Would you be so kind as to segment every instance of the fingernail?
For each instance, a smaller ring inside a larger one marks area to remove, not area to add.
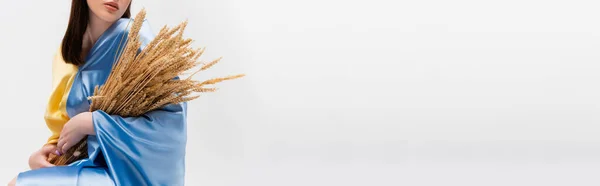
[[[55,150],[55,154],[60,155],[58,156],[62,155],[60,151],[59,150]]]

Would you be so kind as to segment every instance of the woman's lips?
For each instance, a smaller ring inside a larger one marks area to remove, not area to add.
[[[118,4],[113,2],[106,2],[108,3],[104,3],[105,8],[106,8],[110,11],[114,11],[112,12],[119,10]]]

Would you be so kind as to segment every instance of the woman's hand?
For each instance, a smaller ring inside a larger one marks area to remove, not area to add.
[[[64,153],[69,149],[76,144],[81,140],[87,135],[95,135],[94,131],[92,118],[92,112],[84,112],[77,115],[72,118],[64,125],[59,138],[57,146],[59,151],[62,153]]]
[[[48,161],[48,157],[50,153],[55,153],[56,155],[56,145],[52,144],[48,144],[44,146],[39,150],[34,152],[29,158],[29,167],[33,170],[41,168],[50,167],[55,166]]]

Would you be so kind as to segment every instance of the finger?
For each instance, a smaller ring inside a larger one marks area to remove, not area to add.
[[[56,165],[52,164],[45,159],[41,159],[40,162],[40,167],[43,168],[48,167],[52,167]]]
[[[65,143],[61,148],[61,153],[66,153],[67,151],[68,149],[69,151],[70,145],[69,147],[70,143],[69,142],[65,142]]]
[[[57,150],[59,149],[54,149],[56,150],[52,151],[52,154],[59,156],[63,155],[62,154],[61,151]]]
[[[53,148],[49,151],[48,152],[44,152],[44,155],[48,157],[50,154],[55,154],[53,155],[61,156],[62,154],[58,148],[56,147]]]
[[[59,135],[59,141],[64,138],[67,134],[65,132],[64,127],[63,129]]]
[[[41,150],[42,154],[47,155],[52,152],[56,150],[56,146],[52,145],[47,145],[43,147],[42,148]]]
[[[59,139],[58,143],[57,144],[57,149],[59,152],[63,153],[65,152],[61,150],[63,150],[63,147],[68,140],[67,141],[68,137],[69,136],[61,136]]]

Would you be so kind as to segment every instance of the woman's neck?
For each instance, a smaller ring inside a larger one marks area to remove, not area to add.
[[[88,25],[88,27],[86,33],[87,36],[84,36],[84,42],[86,39],[88,44],[89,43],[91,48],[98,39],[113,23],[114,22],[107,22],[99,18],[94,14],[90,11],[90,19]]]

